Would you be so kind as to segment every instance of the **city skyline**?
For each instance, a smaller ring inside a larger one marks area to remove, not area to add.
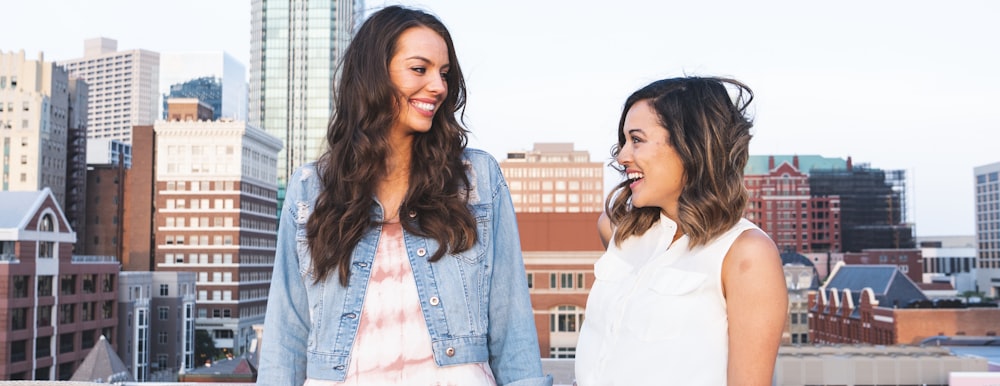
[[[1000,76],[991,75],[1000,65],[1000,54],[989,48],[1000,30],[989,18],[1000,11],[1000,4],[976,0],[943,7],[936,3],[891,1],[872,4],[855,1],[818,5],[785,2],[670,4],[638,1],[607,6],[599,3],[576,3],[572,8],[555,3],[509,2],[469,6],[454,2],[429,0],[403,3],[439,14],[452,33],[470,90],[466,121],[471,129],[470,146],[482,148],[502,160],[507,151],[527,150],[536,142],[573,142],[598,162],[606,162],[623,100],[633,90],[657,78],[684,75],[728,75],[748,83],[757,94],[755,136],[750,148],[751,155],[792,154],[847,158],[883,169],[905,169],[909,174],[911,214],[918,236],[974,234],[974,167],[998,161],[991,147],[1000,137],[990,113],[1000,98],[993,90],[1000,86]],[[51,0],[8,4],[10,15],[24,15],[0,24],[0,51],[25,50],[29,59],[43,52],[47,62],[81,57],[84,39],[101,36],[119,40],[119,48],[158,51],[224,50],[249,67],[250,39],[250,1],[147,3],[141,5],[121,0],[81,3]],[[37,34],[25,33],[41,27],[43,15],[61,30]],[[373,0],[364,6],[370,11],[387,3]],[[617,178],[608,168],[606,185]]]

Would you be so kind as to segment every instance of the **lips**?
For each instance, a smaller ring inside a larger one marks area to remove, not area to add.
[[[434,103],[425,101],[415,100],[410,100],[410,104],[416,111],[422,115],[430,117],[434,115],[435,110],[436,106]]]
[[[628,180],[633,181],[629,185],[631,189],[636,186],[640,182],[644,179],[644,173],[630,170],[626,174]]]

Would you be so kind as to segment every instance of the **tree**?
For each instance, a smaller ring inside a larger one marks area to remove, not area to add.
[[[197,329],[195,335],[195,349],[196,367],[200,367],[205,365],[205,363],[219,356],[220,353],[214,344],[214,340],[211,335],[207,330]]]

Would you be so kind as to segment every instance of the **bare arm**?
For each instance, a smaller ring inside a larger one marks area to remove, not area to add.
[[[787,291],[780,256],[772,240],[761,231],[754,229],[745,232],[739,236],[730,249],[723,263],[722,280],[726,299],[729,328],[728,380],[730,385],[771,385],[776,358],[788,310]]]
[[[602,244],[603,244],[606,249],[613,234],[612,225],[610,219],[607,215],[607,213],[602,211],[597,224],[598,229]]]

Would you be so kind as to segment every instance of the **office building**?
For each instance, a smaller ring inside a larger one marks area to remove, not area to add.
[[[152,233],[155,271],[192,272],[197,275],[197,304],[196,325],[213,335],[216,347],[238,354],[244,352],[254,336],[252,325],[262,323],[274,258],[277,233],[277,154],[282,142],[265,132],[241,121],[158,121],[154,126],[155,143],[152,206],[157,208],[152,220],[153,229],[136,231],[143,235]]]
[[[814,168],[825,167],[842,168],[845,164],[844,160],[817,156],[771,156],[751,156],[744,171],[744,181],[749,193],[748,201],[744,216],[766,232],[772,239],[781,251],[807,254],[812,253],[837,252],[841,251],[840,210],[840,198],[836,195],[813,196],[810,189],[808,172]]]
[[[507,159],[499,163],[508,185],[516,213],[538,213],[545,212],[566,213],[603,212],[604,197],[603,192],[604,165],[599,162],[591,162],[588,151],[574,150],[573,143],[536,143],[531,151],[520,151],[508,152]]]
[[[988,297],[1000,297],[1000,176],[1000,162],[974,167],[976,230],[976,246],[977,268],[976,279],[977,291],[982,292]]]
[[[72,251],[76,235],[50,189],[45,187],[39,191],[23,192],[0,192],[0,263],[0,281],[6,288],[0,295],[0,348],[0,380],[68,380],[101,336],[113,337],[118,322],[115,301],[119,263],[111,256],[74,255]]]
[[[157,116],[169,120],[165,113],[169,110],[166,104],[168,98],[196,98],[211,106],[213,113],[211,120],[227,119],[243,121],[247,121],[248,97],[247,73],[246,67],[229,54],[221,51],[198,51],[194,52],[165,52],[160,55],[159,93],[162,97],[162,114]]]
[[[333,112],[333,82],[343,55],[364,12],[363,0],[334,0],[314,2],[299,2],[251,0],[251,51],[248,125],[262,129],[281,140],[283,146],[278,155],[279,207],[283,197],[287,179],[298,166],[316,159],[325,149],[327,127]]]
[[[26,59],[24,51],[13,53],[0,52],[0,139],[2,143],[3,165],[1,191],[38,191],[46,187],[50,189],[75,230],[83,228],[85,182],[85,139],[79,135],[86,127],[80,117],[86,113],[87,85],[52,62],[46,62],[41,53],[36,60]]]
[[[195,274],[190,272],[127,272],[121,272],[118,302],[121,317],[118,324],[118,355],[125,364],[131,376],[137,381],[175,381],[178,373],[195,368],[194,358]]]
[[[85,80],[88,85],[87,122],[87,137],[116,139],[126,143],[132,143],[131,132],[133,125],[151,125],[158,115],[159,53],[138,49],[118,51],[116,40],[102,37],[85,40],[84,57],[60,61],[58,65],[64,67],[71,75]]]
[[[906,202],[906,173],[902,170],[881,170],[865,164],[854,165],[848,156],[846,167],[841,169],[825,169],[813,168],[808,176],[812,196],[839,196],[840,204],[841,252],[859,252],[865,249],[911,249],[916,247],[914,239],[912,225],[906,222],[907,209]]]

